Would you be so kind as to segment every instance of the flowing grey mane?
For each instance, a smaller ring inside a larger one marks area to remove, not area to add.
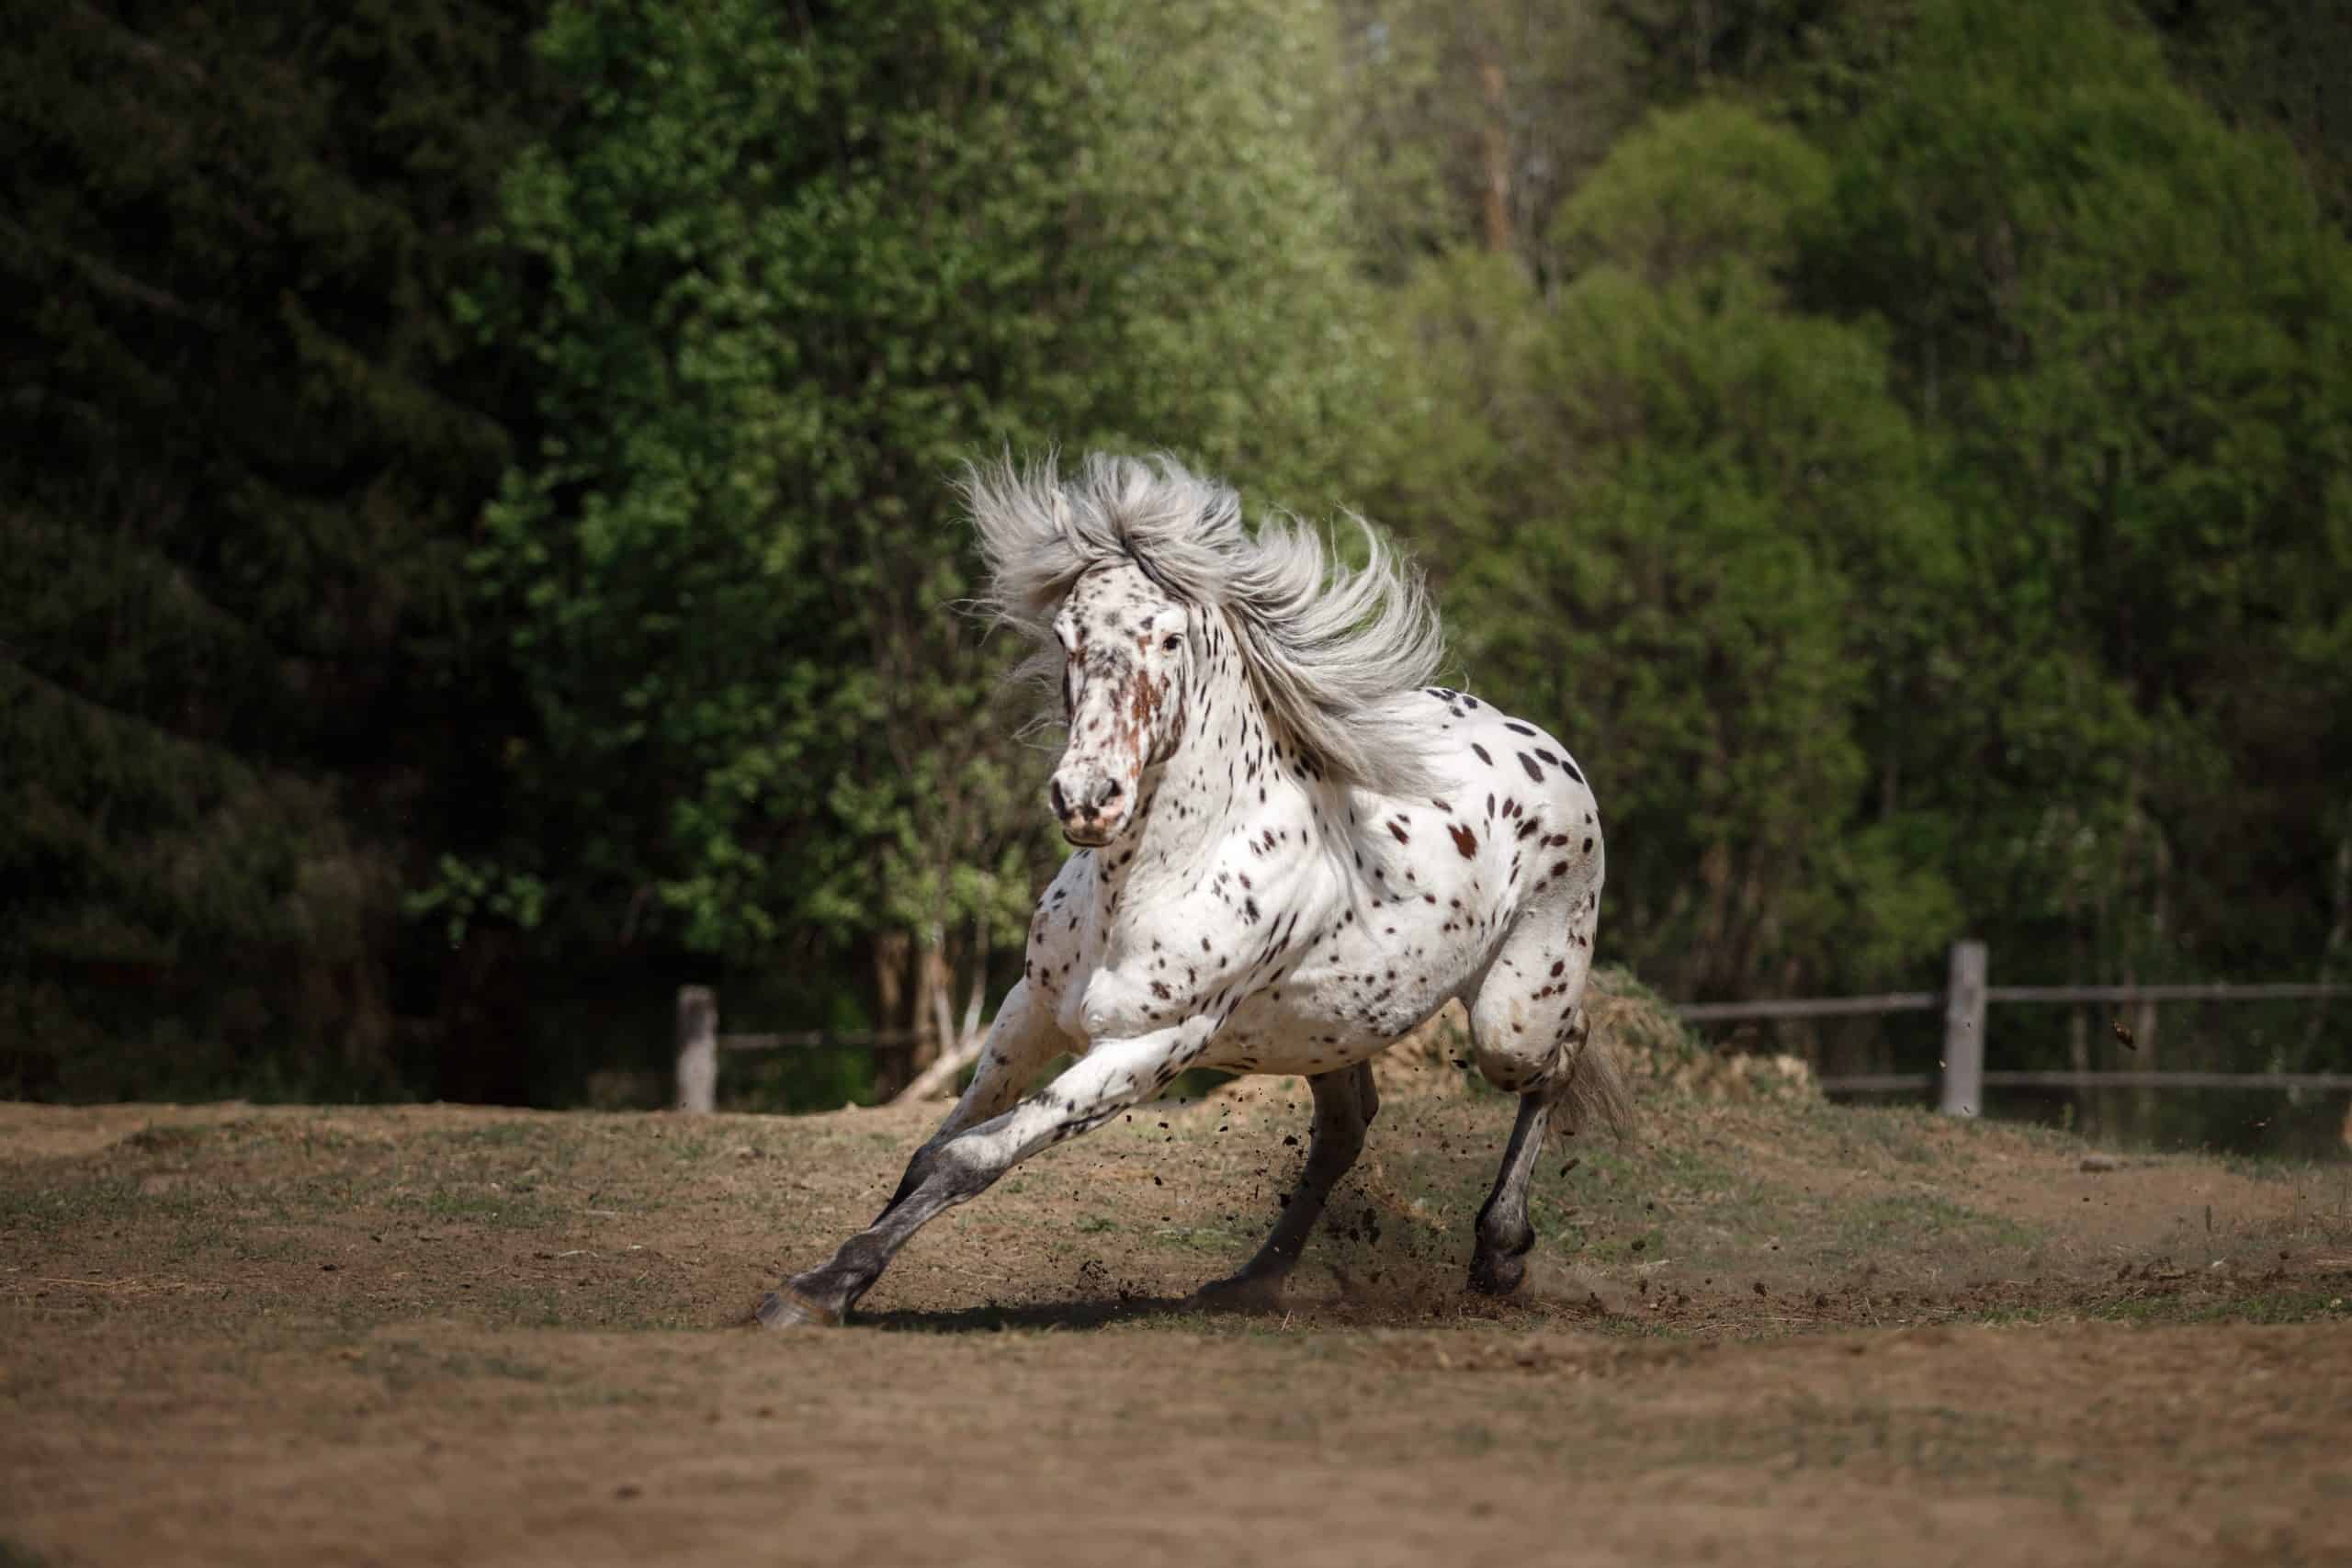
[[[1261,703],[1306,756],[1336,782],[1394,795],[1424,793],[1430,735],[1395,697],[1432,682],[1444,651],[1440,624],[1419,574],[1363,520],[1350,514],[1367,544],[1366,564],[1352,570],[1333,556],[1320,529],[1279,513],[1246,529],[1238,493],[1163,455],[1151,461],[1098,453],[1086,457],[1076,478],[1063,482],[1051,462],[1020,472],[1009,461],[968,467],[963,485],[991,578],[983,607],[1035,641],[1050,644],[1049,620],[1078,578],[1098,565],[1128,559],[1184,603],[1224,611]]]

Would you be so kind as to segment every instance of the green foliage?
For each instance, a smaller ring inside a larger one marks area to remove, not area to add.
[[[1954,868],[1973,908],[1997,911],[2018,932],[2073,933],[2049,957],[2108,973],[2177,969],[2188,953],[2227,964],[2292,962],[2297,932],[2326,927],[2325,889],[2306,874],[2281,909],[2276,872],[2295,861],[2324,863],[2341,829],[2327,827],[2329,784],[2346,753],[2346,667],[2318,626],[2352,585],[2337,547],[2352,442],[2352,266],[2282,147],[2266,137],[2231,130],[2168,78],[2154,41],[2096,10],[1967,0],[1925,9],[1903,67],[1847,138],[1835,215],[1819,235],[1811,289],[1891,323],[1907,402],[1946,439],[1944,485],[1972,578],[1972,626],[1959,629],[1979,699],[1946,710],[1935,750],[1971,766],[1928,791],[1974,852]]]
[[[1364,264],[1385,282],[1404,283],[1416,265],[1474,238],[1548,275],[1551,214],[1643,111],[1624,29],[1596,0],[1337,0],[1343,92],[1335,111],[1341,130],[1332,164],[1351,194]]]
[[[1557,725],[1577,749],[1611,818],[1610,945],[1672,995],[1825,992],[1931,984],[1937,949],[1961,933],[1985,936],[2012,981],[2339,973],[2352,944],[2352,816],[2340,787],[2352,711],[2346,507],[2352,272],[2292,153],[2262,131],[2231,128],[2168,75],[2157,38],[2105,9],[1949,0],[1823,7],[1796,28],[1752,17],[1758,48],[1718,83],[1668,71],[1645,94],[1677,107],[1626,132],[1556,209],[1546,241],[1431,263],[1398,296],[1409,435],[1385,448],[1376,510],[1431,545],[1474,687]],[[2168,1050],[2248,1067],[2338,1060],[2341,1040],[2307,1011],[2297,1026],[2195,1040],[2170,1029]],[[2064,1016],[2004,1023],[2006,1061],[2065,1060]],[[1628,70],[1660,56],[1631,7]]]
[[[998,693],[1006,656],[952,612],[973,587],[970,547],[947,482],[961,459],[1005,446],[1171,446],[1298,497],[1329,487],[1365,390],[1360,294],[1349,277],[1337,196],[1301,139],[1324,69],[1317,14],[1240,0],[1140,13],[1102,6],[890,5],[782,27],[768,6],[737,3],[590,7],[559,14],[539,49],[575,109],[509,176],[499,241],[514,265],[469,297],[484,333],[537,363],[542,442],[508,477],[473,562],[511,636],[534,723],[506,758],[525,829],[501,847],[503,872],[543,882],[559,938],[601,940],[657,928],[695,950],[762,958],[889,927],[1018,940],[1040,845],[1032,761]]]
[[[836,15],[750,0],[645,0],[544,11],[471,1],[126,11],[95,0],[27,29],[0,61],[0,1090],[80,1095],[244,1092],[540,1097],[647,1098],[681,970],[718,966],[745,1025],[901,1021],[988,977],[1054,857],[1003,646],[957,613],[975,569],[949,484],[961,460],[1005,450],[1169,447],[1306,513],[1352,502],[1423,547],[1470,682],[1568,739],[1610,812],[1611,953],[1674,996],[1924,986],[1951,936],[1987,938],[2004,980],[2346,976],[2352,930],[2352,328],[2342,28],[2282,0],[2049,6],[2020,0],[1468,0],[888,1]],[[2341,1057],[2341,1020],[2290,1007],[2199,1049],[2218,1065],[2301,1066]],[[862,1091],[847,1057],[772,1089],[790,1100]],[[2018,1021],[2004,1057],[2060,1056],[2063,1023]]]
[[[2346,739],[2345,499],[2352,275],[2290,151],[2262,132],[2230,128],[2168,75],[2157,38],[2101,8],[1945,0],[1909,6],[1854,4],[1747,17],[1750,48],[1717,80],[1668,69],[1644,92],[1678,107],[1625,133],[1557,208],[1546,243],[1430,264],[1398,299],[1412,436],[1385,449],[1378,510],[1434,545],[1463,657],[1476,688],[1558,724],[1577,747],[1612,817],[1611,942],[1669,992],[1735,995],[1920,983],[1939,944],[1964,931],[1988,937],[2016,979],[2285,973],[2343,960],[2352,904],[2340,777]],[[1672,6],[1622,10],[1628,71],[1653,60]]]
[[[487,5],[364,3],[322,18],[304,7],[73,6],[15,29],[0,64],[0,250],[9,431],[0,468],[0,881],[10,905],[0,932],[0,1089],[90,1096],[250,1089],[394,1091],[390,997],[394,893],[412,827],[433,819],[458,770],[446,768],[448,710],[460,691],[459,537],[504,455],[440,299],[463,265],[473,205],[491,186],[511,140],[510,16]]]
[[[1471,411],[1472,434],[1401,453],[1392,512],[1426,514],[1432,481],[1454,502],[1445,549],[1459,649],[1480,689],[1561,727],[1594,776],[1611,818],[1611,897],[1634,964],[1674,990],[1752,984],[1758,967],[1802,959],[1825,974],[1846,972],[1857,914],[1876,905],[1874,961],[1911,961],[1943,933],[1952,913],[1929,867],[1904,859],[1890,834],[1860,838],[1870,704],[1885,687],[1921,678],[1928,629],[1917,620],[1953,566],[1941,541],[1942,513],[1925,495],[1926,446],[1888,389],[1884,354],[1871,332],[1792,310],[1777,278],[1830,196],[1824,155],[1745,111],[1713,104],[1661,118],[1625,141],[1557,218],[1555,251],[1585,263],[1547,307],[1488,257],[1453,261],[1422,282],[1412,311],[1431,405]]]
[[[2352,224],[2352,104],[2341,88],[2352,75],[2352,31],[2340,1],[2310,4],[2303,0],[2141,0],[2140,8],[2159,31],[2167,53],[2187,83],[2200,91],[2232,124],[2271,128],[2292,141],[2320,207],[2340,231]]]
[[[1656,284],[1710,281],[1727,275],[1781,276],[1794,260],[1799,228],[1827,204],[1835,176],[1828,158],[1804,140],[1725,100],[1705,100],[1677,113],[1658,116],[1624,139],[1560,213],[1554,225],[1555,251],[1574,273],[1613,265]]]

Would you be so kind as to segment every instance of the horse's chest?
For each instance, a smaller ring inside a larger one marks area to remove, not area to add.
[[[1369,917],[1342,921],[1279,979],[1245,998],[1220,1032],[1211,1052],[1217,1065],[1243,1071],[1314,1073],[1362,1059],[1411,1029],[1463,987],[1482,960],[1485,944],[1443,906],[1389,904],[1364,912]]]
[[[1116,934],[1081,931],[1076,972],[1055,997],[1056,1020],[1065,1032],[1080,1043],[1140,1036],[1227,1010],[1264,983],[1289,953],[1297,922],[1288,912],[1253,906],[1247,925],[1222,919],[1215,907],[1173,907],[1123,927]]]

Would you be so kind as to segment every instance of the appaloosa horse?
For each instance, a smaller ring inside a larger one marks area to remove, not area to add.
[[[1280,517],[1246,531],[1237,494],[1177,465],[1092,455],[1071,483],[1001,467],[972,471],[965,487],[992,575],[989,607],[1038,643],[1045,668],[1060,671],[1069,739],[1047,793],[1074,853],[1036,908],[1023,973],[998,1012],[974,1079],[874,1223],[761,1303],[766,1325],[839,1324],[917,1228],[1039,1151],[1112,1120],[1192,1067],[1306,1076],[1313,1091],[1312,1141],[1299,1185],[1261,1248],[1237,1274],[1201,1290],[1203,1304],[1271,1305],[1334,1186],[1357,1157],[1377,1105],[1369,1060],[1457,995],[1467,1000],[1476,1063],[1487,1080],[1521,1097],[1499,1176],[1477,1220],[1471,1287],[1500,1294],[1519,1285],[1532,1239],[1526,1198],[1550,1116],[1626,1123],[1627,1100],[1581,1009],[1604,871],[1594,795],[1563,746],[1538,728],[1431,680],[1442,650],[1438,623],[1419,582],[1365,526],[1369,563],[1354,571],[1329,558],[1319,532]],[[1083,1055],[1044,1088],[1022,1097],[1042,1066],[1066,1050]]]

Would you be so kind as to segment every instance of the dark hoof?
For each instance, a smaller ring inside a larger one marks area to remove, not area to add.
[[[1495,1296],[1511,1295],[1522,1284],[1526,1270],[1525,1259],[1534,1245],[1535,1237],[1532,1226],[1508,1242],[1489,1245],[1482,1235],[1475,1254],[1468,1284],[1472,1292]]]
[[[1514,1293],[1523,1282],[1526,1264],[1521,1256],[1482,1257],[1474,1261],[1467,1286],[1472,1292],[1491,1296],[1505,1296]]]
[[[764,1295],[754,1314],[755,1320],[763,1328],[780,1329],[807,1326],[839,1327],[844,1320],[841,1313],[830,1311],[795,1292],[788,1286]]]

